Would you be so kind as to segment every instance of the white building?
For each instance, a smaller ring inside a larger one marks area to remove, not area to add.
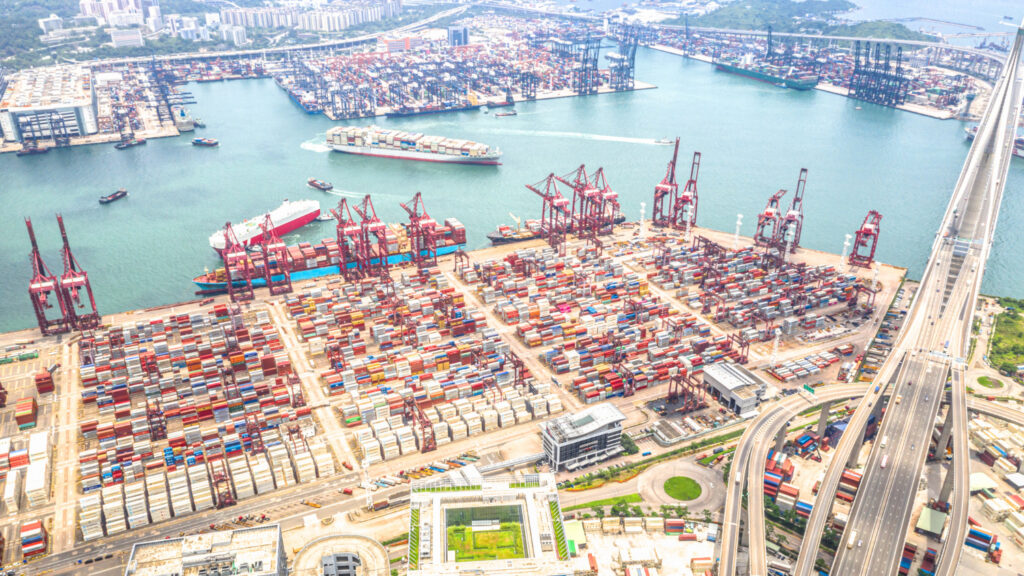
[[[202,574],[245,574],[249,576],[286,576],[288,572],[285,553],[279,525],[275,524],[228,531],[217,531],[165,540],[159,540],[134,544],[125,571],[125,576],[166,576],[172,574],[195,576]]]
[[[734,363],[719,363],[705,366],[703,374],[703,382],[720,401],[738,414],[744,414],[756,410],[757,406],[767,387],[767,383],[742,366]]]
[[[76,66],[56,66],[52,67],[23,70],[12,75],[5,91],[0,97],[0,128],[6,141],[21,141],[27,136],[50,138],[53,132],[61,127],[71,137],[98,133],[98,126],[92,75],[88,68]]]
[[[244,27],[231,25],[226,25],[221,27],[221,36],[224,41],[229,41],[235,46],[244,46],[247,42],[246,31]]]
[[[57,30],[61,30],[63,26],[63,20],[55,14],[51,14],[49,17],[37,20],[37,22],[44,34],[49,34]]]
[[[626,418],[613,404],[606,402],[598,404],[576,413],[571,413],[540,424],[543,446],[552,470],[566,469],[572,471],[595,463],[617,455],[623,450],[621,443],[622,423]]]
[[[140,47],[144,46],[144,38],[143,40],[141,29],[137,28],[121,29],[110,30],[111,40],[115,48],[130,47]]]
[[[152,6],[147,9],[146,26],[151,32],[156,32],[163,29],[164,25],[159,6]]]

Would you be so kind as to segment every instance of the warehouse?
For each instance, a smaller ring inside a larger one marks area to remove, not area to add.
[[[740,415],[754,411],[766,389],[766,383],[748,370],[738,364],[728,363],[722,363],[707,366],[704,371],[704,384],[722,403]]]
[[[201,574],[226,573],[244,573],[250,576],[286,576],[288,572],[279,524],[228,531],[218,531],[172,539],[134,544],[125,571],[125,576],[165,576],[171,574],[182,576],[197,576]]]
[[[92,75],[88,68],[75,66],[57,66],[26,70],[13,74],[0,100],[0,128],[6,141],[23,141],[27,139],[47,139],[64,136],[71,137],[90,135],[98,132],[98,126]]]
[[[540,425],[544,449],[552,470],[566,469],[573,470],[607,459],[621,452],[622,423],[626,418],[619,409],[609,403],[601,403],[577,413],[563,416]]]

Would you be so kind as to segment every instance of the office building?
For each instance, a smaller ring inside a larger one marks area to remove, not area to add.
[[[619,454],[623,449],[621,445],[622,423],[626,418],[619,409],[608,402],[594,405],[580,412],[565,415],[553,420],[540,424],[544,450],[552,470],[566,469],[572,471],[601,461]]]

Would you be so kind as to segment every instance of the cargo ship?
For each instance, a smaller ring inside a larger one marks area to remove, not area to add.
[[[482,104],[470,104],[463,106],[439,106],[430,104],[422,106],[403,107],[385,113],[385,117],[389,118],[406,117],[447,112],[470,111],[482,108]]]
[[[513,220],[517,223],[515,228],[505,225],[499,225],[497,229],[487,234],[488,240],[494,245],[501,245],[525,241],[542,238],[541,231],[542,224],[540,220],[530,219],[525,221],[525,226],[521,225],[519,219],[513,216]],[[625,220],[624,214],[618,214],[614,219],[615,224],[622,224]],[[569,232],[572,233],[572,227],[570,226]]]
[[[323,191],[329,191],[333,189],[333,185],[331,183],[311,177],[307,181],[307,185],[315,189]]]
[[[320,205],[318,201],[312,200],[289,201],[285,200],[280,206],[269,213],[276,234],[280,236],[297,229],[315,220],[320,214]],[[232,228],[237,240],[244,246],[257,244],[261,241],[263,234],[261,227],[268,213],[264,213],[254,218],[249,219],[237,224],[232,224]],[[225,245],[224,230],[219,230],[211,235],[209,239],[210,246],[218,252],[224,251]]]
[[[127,140],[123,140],[115,144],[115,148],[119,150],[123,150],[128,148],[146,144],[146,140],[139,138],[134,138]]]
[[[815,88],[819,79],[818,75],[810,74],[796,74],[790,69],[767,63],[755,63],[749,56],[742,59],[730,58],[714,60],[716,69],[746,77],[778,86],[798,90],[809,90]]]
[[[207,147],[214,147],[218,146],[219,142],[217,140],[208,138],[196,138],[191,141],[194,146]]]
[[[291,281],[298,281],[340,274],[340,251],[336,238],[327,238],[316,244],[305,242],[287,247],[291,264]],[[404,224],[391,224],[386,227],[387,247],[386,259],[389,265],[397,265],[411,260],[411,244]],[[437,255],[447,255],[465,247],[466,241],[466,232],[464,227],[455,217],[444,220],[444,225],[437,228],[440,237],[435,250]],[[193,279],[200,292],[205,294],[221,293],[227,291],[227,274],[225,268],[219,268],[211,272],[207,272]],[[252,282],[254,287],[266,287],[266,282],[263,273],[263,255],[259,252],[250,252],[249,257],[254,269],[254,273]],[[380,263],[380,254],[371,258],[372,263]],[[235,286],[243,286],[243,280],[234,280]],[[357,264],[350,262],[346,267],[354,268]]]
[[[50,148],[35,146],[23,146],[23,148],[17,151],[16,155],[19,156],[35,155],[42,154],[49,152]]]
[[[501,117],[506,117],[517,116],[517,111],[513,109],[514,110],[499,112],[495,113],[494,115],[496,118]]]
[[[113,193],[99,198],[99,204],[107,204],[123,198],[128,196],[127,189],[122,188]]]
[[[500,165],[501,151],[484,144],[469,141],[379,128],[375,126],[367,127],[334,127],[327,131],[326,144],[333,150],[344,153],[377,157],[421,161],[467,164]]]
[[[1024,158],[1024,136],[1018,135],[1015,139],[1014,143],[1013,152],[1012,152],[1015,157]],[[969,141],[973,141],[976,135],[978,128],[977,124],[973,126],[965,129],[966,135],[966,139]]]

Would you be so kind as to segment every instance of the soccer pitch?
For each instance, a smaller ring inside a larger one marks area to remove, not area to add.
[[[455,562],[496,560],[520,558],[526,557],[523,541],[523,531],[521,523],[513,522],[502,522],[499,529],[475,531],[470,526],[447,526],[448,549],[455,551]]]

